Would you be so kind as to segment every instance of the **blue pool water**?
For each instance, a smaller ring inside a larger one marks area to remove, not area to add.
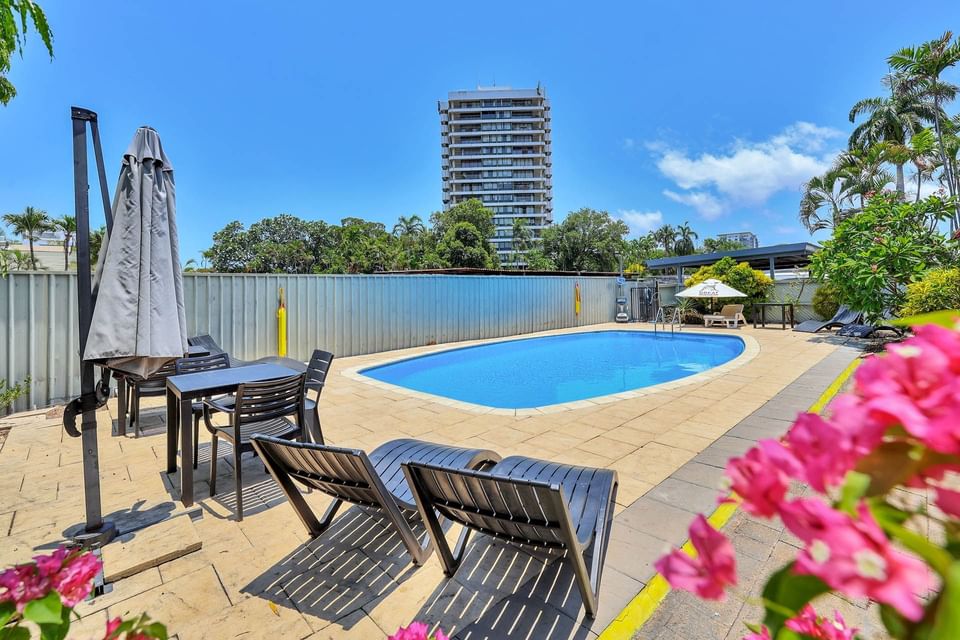
[[[456,400],[498,408],[530,408],[585,399],[632,390],[678,379],[704,371],[734,359],[744,350],[744,342],[735,336],[625,331],[598,331],[507,341],[449,350],[364,369],[360,373],[376,380]]]

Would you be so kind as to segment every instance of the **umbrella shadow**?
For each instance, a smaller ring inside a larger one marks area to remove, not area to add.
[[[363,607],[388,596],[416,570],[400,538],[380,514],[360,507],[351,507],[336,519],[322,536],[298,547],[265,572],[243,587],[241,591],[270,601],[282,607],[292,606],[304,615],[330,622],[337,622],[347,630],[360,619],[347,617]],[[424,528],[411,520],[414,531],[422,538],[425,534]]]

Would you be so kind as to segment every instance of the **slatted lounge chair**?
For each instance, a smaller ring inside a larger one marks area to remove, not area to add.
[[[838,330],[837,335],[845,337],[868,338],[878,331],[889,331],[894,333],[899,336],[903,333],[901,329],[890,325],[853,324],[849,324],[842,327]]]
[[[418,511],[401,467],[405,462],[432,462],[454,469],[473,469],[491,466],[500,460],[500,456],[489,450],[456,447],[408,439],[388,441],[367,455],[361,450],[309,443],[294,443],[256,433],[252,438],[253,446],[312,537],[318,537],[329,527],[343,501],[382,511],[401,537],[414,563],[421,566],[433,550],[429,539],[422,547],[405,516]],[[300,493],[297,484],[319,491],[335,498],[319,521]]]
[[[203,347],[208,350],[211,354],[216,354],[220,353],[227,354],[230,361],[230,366],[235,367],[247,365],[250,361],[238,359],[231,356],[208,334],[202,334],[197,336],[189,337],[187,342],[191,346],[198,346]]]
[[[738,328],[739,323],[747,324],[743,313],[744,305],[740,304],[732,304],[730,305],[724,305],[718,314],[703,315],[704,325],[708,327],[715,323],[721,323],[729,328],[732,324],[734,328]]]
[[[243,519],[241,457],[244,452],[253,451],[252,438],[253,434],[264,434],[284,440],[303,439],[304,431],[304,393],[305,373],[263,382],[239,384],[232,406],[228,403],[214,399],[205,399],[203,418],[211,437],[211,457],[209,483],[211,496],[216,495],[217,459],[218,439],[223,438],[230,442],[233,450],[236,497],[236,513],[238,522]],[[213,424],[210,417],[214,410],[230,415],[230,425],[222,426]],[[290,421],[289,416],[295,416],[295,422]]]
[[[148,377],[144,378],[132,375],[126,375],[127,391],[128,395],[127,404],[129,415],[130,423],[134,428],[135,437],[139,437],[141,433],[140,414],[140,400],[144,397],[153,397],[166,395],[166,379],[176,373],[176,360],[171,360]]]
[[[229,368],[230,364],[228,353],[212,353],[207,356],[199,356],[177,359],[175,367],[175,374],[180,375]],[[194,401],[192,405],[194,434],[194,468],[198,468],[199,434],[199,428],[204,406],[201,401]],[[233,396],[222,396],[216,399],[218,405],[233,406],[234,400]]]
[[[862,312],[851,310],[845,305],[841,305],[834,316],[829,320],[825,321],[813,320],[809,320],[799,323],[794,329],[794,331],[813,333],[819,332],[824,329],[830,329],[858,323],[862,318]]]
[[[327,376],[334,357],[333,353],[317,349],[313,353],[306,370],[306,391],[316,393],[313,397],[307,394],[305,400],[305,414],[312,441],[324,445],[324,440],[319,415],[319,399],[324,387]]]
[[[618,479],[616,471],[567,465],[513,455],[503,460],[488,471],[456,470],[441,465],[412,462],[403,465],[405,474],[431,538],[436,546],[446,575],[451,576],[456,572],[465,553],[469,532],[473,530],[520,544],[566,550],[565,558],[572,565],[587,614],[592,618],[596,614],[602,570],[611,529]],[[454,550],[449,548],[436,513],[465,527]],[[587,551],[593,550],[588,571]]]

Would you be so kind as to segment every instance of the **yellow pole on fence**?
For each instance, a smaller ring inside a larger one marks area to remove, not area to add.
[[[287,354],[287,319],[283,288],[279,288],[279,306],[277,311],[278,327],[278,355],[284,358]]]

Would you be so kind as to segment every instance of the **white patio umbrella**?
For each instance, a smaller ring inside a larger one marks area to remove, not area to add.
[[[676,297],[693,298],[706,298],[711,299],[722,298],[747,297],[747,295],[725,284],[717,279],[709,279],[692,286],[676,294]]]
[[[112,209],[113,223],[111,232],[104,238],[94,282],[96,300],[83,359],[142,376],[148,376],[169,360],[184,356],[188,349],[181,268],[179,256],[173,168],[162,147],[158,133],[150,127],[140,127],[124,155]]]

